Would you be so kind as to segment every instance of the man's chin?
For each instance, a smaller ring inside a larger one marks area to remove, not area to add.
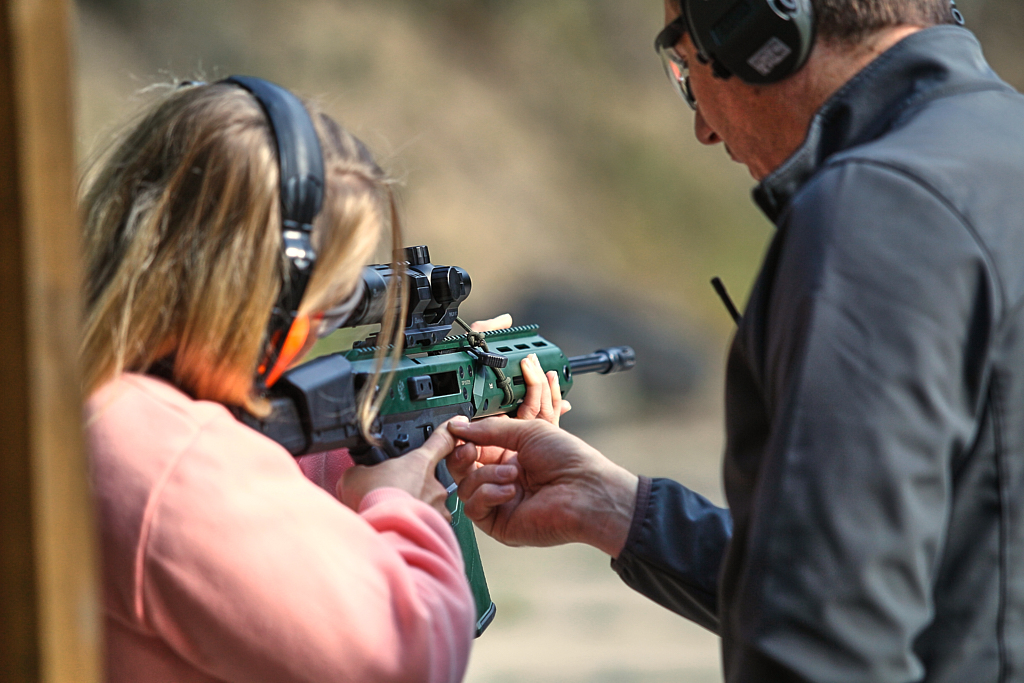
[[[751,166],[751,165],[735,155],[729,146],[724,144],[725,150],[732,161],[746,166],[751,176],[756,180],[760,182],[765,176],[767,174],[760,173]]]

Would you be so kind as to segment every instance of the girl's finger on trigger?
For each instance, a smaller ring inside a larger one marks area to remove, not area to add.
[[[435,465],[450,454],[455,448],[455,437],[448,431],[446,423],[433,431],[425,443],[418,449],[426,454],[433,465]]]

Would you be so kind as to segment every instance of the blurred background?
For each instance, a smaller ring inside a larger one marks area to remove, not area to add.
[[[540,323],[542,333],[572,356],[608,345],[631,344],[638,352],[638,367],[630,374],[578,379],[564,425],[634,472],[676,478],[721,504],[720,484],[722,367],[733,324],[708,282],[719,275],[742,306],[773,228],[749,201],[750,177],[718,148],[704,148],[692,138],[692,114],[670,89],[651,45],[664,20],[658,0],[95,0],[78,0],[78,150],[84,164],[147,99],[154,86],[197,77],[210,80],[236,73],[263,76],[320,102],[337,120],[361,137],[402,185],[407,244],[429,244],[433,262],[466,267],[475,283],[463,317],[476,320],[509,311],[518,323]],[[608,557],[588,548],[508,549],[481,538],[481,551],[498,612],[495,622],[476,644],[467,679],[471,683],[721,681],[716,638],[626,589],[608,566]],[[1019,89],[1024,83],[1024,4],[1017,0],[959,0],[969,25],[979,35],[994,68]]]

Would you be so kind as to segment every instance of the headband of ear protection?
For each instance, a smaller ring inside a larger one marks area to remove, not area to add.
[[[712,64],[716,75],[724,79],[734,74],[744,82],[754,84],[773,83],[784,79],[796,72],[805,62],[810,53],[814,37],[813,11],[809,0],[681,0],[682,15],[688,32],[702,59]]]
[[[713,65],[716,75],[724,79],[734,74],[746,83],[763,84],[778,82],[790,76],[801,68],[809,56],[815,36],[813,10],[810,0],[680,0],[683,20],[701,58]],[[949,0],[952,17],[956,24],[963,26],[965,21],[954,0]]]
[[[311,323],[306,316],[299,316],[298,309],[317,258],[311,239],[313,221],[321,209],[325,185],[322,151],[312,120],[301,101],[288,90],[262,79],[244,76],[232,76],[222,81],[240,86],[254,96],[266,115],[275,139],[280,173],[280,204],[284,255],[288,263],[288,270],[284,275],[280,296],[272,312],[266,335],[267,354],[257,372],[258,390],[272,386],[304,346],[310,332]]]

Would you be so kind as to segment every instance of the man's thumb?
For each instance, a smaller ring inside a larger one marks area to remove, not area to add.
[[[477,445],[496,446],[512,450],[518,450],[525,432],[539,422],[535,420],[514,420],[504,416],[483,419],[475,422],[449,422],[449,429],[454,436]]]

